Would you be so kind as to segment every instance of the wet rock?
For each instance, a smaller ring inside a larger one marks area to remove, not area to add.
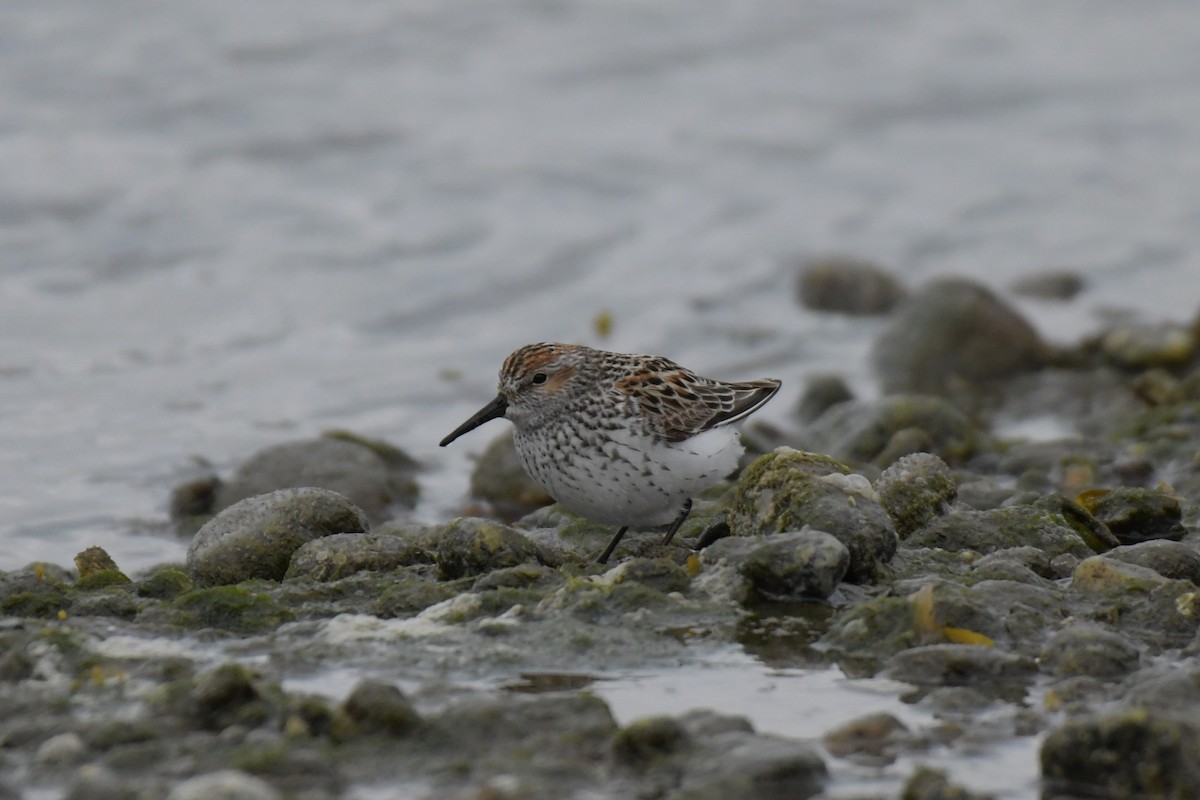
[[[1086,623],[1076,623],[1058,632],[1048,642],[1038,658],[1042,669],[1052,674],[1060,676],[1085,675],[1105,680],[1117,680],[1135,671],[1139,667],[1140,655],[1139,648],[1120,634]]]
[[[35,564],[25,568],[0,575],[0,613],[15,617],[54,618],[69,607],[68,587],[71,577],[66,571],[52,565]]]
[[[313,488],[279,490],[265,495],[245,499],[226,509],[203,526],[193,539],[187,554],[187,567],[192,580],[199,586],[230,584],[253,578],[282,579],[286,573],[292,554],[305,542],[335,533],[364,532],[368,526],[365,515],[344,496],[329,490]]]
[[[171,622],[188,628],[206,627],[242,633],[265,632],[276,628],[293,617],[292,613],[280,604],[269,594],[251,589],[247,586],[220,586],[194,590],[177,596],[172,602],[169,608],[174,615]]]
[[[879,767],[893,763],[901,752],[913,743],[913,737],[907,726],[893,715],[885,712],[878,712],[856,718],[825,733],[821,741],[829,753],[839,758],[845,758],[857,764]]]
[[[1011,287],[1013,292],[1020,295],[1046,300],[1066,301],[1073,298],[1082,291],[1085,286],[1084,278],[1074,271],[1047,271],[1027,276],[1014,282]]]
[[[1200,672],[1190,665],[1183,666],[1173,662],[1158,667],[1153,671],[1143,671],[1125,683],[1130,687],[1123,700],[1132,707],[1141,707],[1162,715],[1194,721],[1200,713]]]
[[[377,523],[387,519],[396,508],[413,508],[419,491],[412,476],[416,464],[411,458],[386,444],[335,433],[312,439],[289,442],[267,448],[254,455],[238,469],[234,476],[218,488],[213,509],[219,512],[242,500],[284,489],[308,487],[328,490],[343,495],[365,512],[368,519]]]
[[[687,570],[670,560],[663,558],[648,558],[636,557],[623,562],[608,573],[610,580],[615,584],[632,581],[662,593],[679,592],[686,591],[691,581]]]
[[[363,736],[403,737],[415,732],[421,724],[421,717],[401,691],[393,685],[367,680],[359,683],[344,702],[332,721],[331,736],[335,742],[344,742]]]
[[[1140,543],[1117,547],[1104,554],[1109,558],[1151,569],[1166,578],[1190,581],[1200,587],[1200,553],[1189,545],[1164,539],[1154,539]]]
[[[475,518],[460,518],[449,523],[438,538],[434,559],[444,580],[481,574],[527,562],[539,561],[539,550],[530,540],[515,529],[491,521]]]
[[[728,798],[754,798],[758,800],[803,800],[820,794],[827,775],[827,770],[821,758],[809,747],[798,742],[771,738],[731,734],[713,744],[705,754],[689,763],[684,771],[682,788],[672,796],[678,800],[724,800]]]
[[[15,683],[26,679],[32,676],[36,662],[29,652],[35,641],[29,632],[20,630],[0,631],[0,682]]]
[[[899,281],[889,273],[873,263],[845,257],[827,257],[811,261],[802,267],[797,284],[798,299],[805,308],[817,311],[839,312],[856,315],[874,315],[886,313],[901,301],[906,293]]]
[[[1168,368],[1181,366],[1187,363],[1195,353],[1196,340],[1191,329],[1187,325],[1172,323],[1162,323],[1151,325],[1130,325],[1114,328],[1103,335],[1100,342],[1101,351],[1114,364],[1129,369]]]
[[[947,465],[935,455],[927,453],[915,453],[899,459],[886,469],[874,484],[881,503],[894,523],[898,536],[902,540],[914,531],[946,511],[957,495],[957,484]]]
[[[1070,721],[1048,735],[1043,742],[1040,754],[1044,798],[1107,797],[1152,797],[1164,800],[1188,800],[1200,796],[1200,738],[1194,725],[1156,715],[1140,708],[1118,713]]]
[[[79,575],[80,582],[99,573],[114,573],[124,579],[124,583],[130,583],[129,579],[121,573],[115,562],[103,548],[94,546],[77,553],[74,559]],[[106,580],[102,585],[107,585],[112,581]]]
[[[854,463],[870,463],[883,468],[902,456],[919,451],[930,452],[951,463],[960,463],[986,444],[988,436],[947,400],[926,395],[895,395],[872,401],[852,401],[834,405],[804,431],[803,444],[809,449]]]
[[[1160,490],[1132,487],[1122,487],[1112,490],[1102,490],[1084,493],[1080,498],[1080,503],[1105,525],[1122,544],[1132,544],[1153,539],[1180,540],[1186,532],[1181,522],[1182,514],[1179,499]]]
[[[483,591],[532,587],[551,588],[561,585],[566,579],[561,573],[540,564],[526,562],[512,567],[495,570],[480,576],[471,587],[475,591]],[[644,569],[631,569],[625,573],[629,579],[645,580],[658,585],[662,591],[681,591],[687,588],[689,580],[687,573],[681,568],[671,562],[658,560],[652,567]],[[625,568],[641,559],[624,562],[618,569]]]
[[[35,754],[35,761],[42,764],[52,764],[59,765],[79,762],[87,756],[88,749],[86,744],[78,734],[72,731],[68,731],[48,738],[39,745]]]
[[[905,542],[912,547],[940,548],[952,551],[971,550],[986,554],[1002,549],[1029,546],[1038,548],[1051,557],[1066,553],[1082,558],[1089,556],[1092,552],[1062,516],[1027,506],[1014,506],[986,511],[953,510],[912,533]]]
[[[994,648],[959,644],[933,644],[908,649],[894,655],[887,663],[885,674],[890,678],[925,687],[957,686],[968,685],[987,691],[1009,689],[1030,684],[1037,673],[1037,664],[1031,659]]]
[[[1192,641],[1200,625],[1200,595],[1191,581],[1171,580],[1150,569],[1103,556],[1095,556],[1081,562],[1074,571],[1070,586],[1071,597],[1090,609],[1092,616],[1135,638],[1155,650],[1183,646]]]
[[[190,691],[183,700],[183,710],[203,729],[221,731],[234,724],[253,728],[266,723],[276,716],[279,693],[268,688],[243,665],[227,663],[207,671],[197,677]]]
[[[138,793],[134,787],[120,779],[108,769],[94,764],[86,764],[79,769],[62,800],[138,800]],[[5,796],[0,792],[0,798]]]
[[[796,415],[802,423],[810,423],[816,420],[831,407],[854,399],[854,395],[841,375],[833,374],[809,376],[802,396],[796,410]]]
[[[512,431],[508,431],[493,440],[480,456],[470,477],[470,491],[472,496],[487,501],[498,517],[505,522],[512,522],[541,507],[551,505],[555,501],[529,478],[522,465],[513,443]]]
[[[849,475],[845,466],[825,456],[780,447],[756,460],[739,478],[727,521],[734,536],[749,536],[800,530],[806,526],[826,532],[841,541],[849,551],[851,559],[845,579],[853,583],[870,582],[896,551],[897,542],[893,524],[867,481],[860,476]]]
[[[332,581],[361,571],[389,572],[406,565],[432,562],[432,555],[409,539],[383,533],[341,533],[310,540],[298,548],[293,554],[285,578],[308,577],[318,581]]]
[[[832,594],[850,567],[850,551],[835,537],[820,530],[800,530],[777,534],[755,544],[749,550],[735,558],[739,575],[743,577],[756,597],[763,600],[799,600],[809,596],[823,599]],[[723,540],[709,549],[716,549],[713,557],[728,557],[728,549],[735,545],[743,545],[743,540]],[[726,542],[731,542],[731,546],[721,547]]]
[[[381,618],[404,617],[419,613],[429,607],[450,599],[463,588],[454,584],[435,580],[433,576],[407,571],[387,587],[379,596],[371,606],[371,613]]]
[[[1024,578],[1028,573],[1036,578],[1051,579],[1059,577],[1054,573],[1050,557],[1039,548],[1031,546],[1023,546],[998,550],[980,558],[971,565],[971,576],[977,580],[994,579],[1004,579],[1011,580],[1010,574],[1019,574]],[[1013,572],[1013,566],[1019,568],[1020,572]]]
[[[175,786],[167,796],[167,800],[281,800],[282,795],[269,784],[262,780],[239,770],[222,770],[187,779]]]
[[[216,501],[216,495],[221,483],[218,475],[209,473],[173,487],[168,503],[169,518],[176,522],[184,521],[193,518],[211,515]]]
[[[135,589],[138,596],[143,597],[162,600],[170,600],[194,588],[192,581],[184,571],[172,566],[164,566],[156,569],[137,582]]]
[[[1057,492],[1040,497],[1031,505],[1035,507],[1061,516],[1094,553],[1104,553],[1117,547],[1121,544],[1104,522],[1096,518],[1087,508]]]
[[[672,755],[687,748],[690,738],[682,725],[677,720],[667,717],[653,717],[635,721],[618,731],[613,737],[611,750],[613,760],[618,764],[638,768],[642,768],[655,761]]]
[[[961,279],[943,279],[927,284],[902,305],[875,343],[873,359],[885,393],[915,392],[936,395],[955,394],[964,388],[971,389],[987,382],[1034,370],[1048,363],[1048,350],[1032,326],[1014,309],[983,286]]]
[[[903,788],[900,800],[992,800],[992,796],[973,793],[956,784],[951,783],[945,772],[924,766],[918,766]]]
[[[612,742],[618,728],[607,705],[598,697],[584,692],[538,695],[506,695],[474,698],[452,705],[431,722],[438,730],[451,738],[452,746],[460,752],[486,754],[505,769],[511,769],[513,762],[526,762],[532,754],[537,754],[538,762],[545,765],[562,764],[565,774],[577,774],[584,768],[580,760],[589,765],[601,763],[612,751]]]

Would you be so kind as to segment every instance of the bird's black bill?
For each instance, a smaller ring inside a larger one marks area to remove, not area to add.
[[[505,416],[508,404],[507,400],[502,394],[498,396],[438,443],[443,448],[462,435],[491,420]]]

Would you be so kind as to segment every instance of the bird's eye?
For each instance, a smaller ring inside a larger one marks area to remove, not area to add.
[[[543,384],[547,381],[548,377],[545,373],[538,372],[534,374],[531,380],[531,384],[538,385]]]

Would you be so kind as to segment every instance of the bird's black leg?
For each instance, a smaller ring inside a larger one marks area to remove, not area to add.
[[[662,545],[668,545],[683,523],[689,515],[692,505],[692,501],[689,497],[685,502],[679,514],[671,524],[662,541]]]
[[[622,526],[616,533],[603,552],[597,559],[597,563],[605,564],[628,529],[628,526]]]

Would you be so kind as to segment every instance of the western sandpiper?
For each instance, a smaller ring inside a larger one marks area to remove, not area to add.
[[[507,357],[500,371],[497,397],[439,442],[442,447],[491,419],[506,417],[514,424],[514,444],[525,469],[532,479],[565,508],[593,520],[621,526],[597,561],[605,564],[627,530],[669,526],[662,541],[668,545],[691,510],[692,497],[732,474],[744,449],[732,425],[762,407],[779,389],[780,380],[725,382],[704,378],[663,357],[614,353],[572,344],[540,343],[521,347]]]

